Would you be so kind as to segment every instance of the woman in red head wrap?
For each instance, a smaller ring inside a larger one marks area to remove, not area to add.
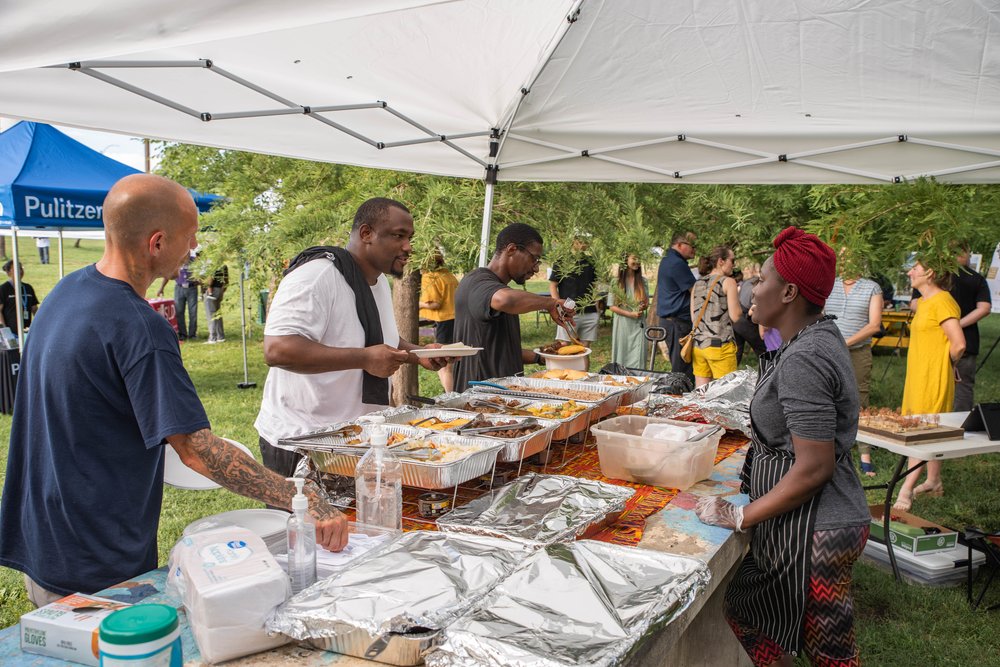
[[[761,357],[759,380],[751,406],[751,446],[743,470],[741,491],[748,494],[751,502],[743,508],[714,496],[700,500],[696,511],[703,522],[751,533],[750,550],[726,592],[726,618],[755,665],[792,665],[792,657],[803,650],[816,665],[858,665],[859,659],[853,628],[853,606],[850,593],[851,570],[867,539],[870,514],[850,453],[855,441],[859,410],[858,391],[846,343],[833,321],[821,312],[835,280],[835,253],[815,236],[790,226],[774,240],[775,254],[762,266],[761,279],[753,291],[755,322],[780,330],[784,346]]]

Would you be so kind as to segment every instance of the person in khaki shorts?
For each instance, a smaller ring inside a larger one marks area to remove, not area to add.
[[[824,309],[825,314],[835,316],[835,323],[843,336],[848,347],[853,368],[858,387],[861,409],[868,407],[872,366],[872,353],[871,348],[872,336],[881,329],[883,299],[881,289],[874,281],[859,277],[861,272],[852,253],[846,248],[842,248],[838,260],[839,273]],[[872,462],[870,445],[859,443],[862,473],[873,478],[876,473]]]

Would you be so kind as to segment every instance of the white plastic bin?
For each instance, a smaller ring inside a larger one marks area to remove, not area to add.
[[[640,416],[622,416],[606,420],[590,427],[597,440],[601,471],[607,477],[667,488],[685,489],[710,476],[717,451],[724,429],[713,425],[696,424],[668,419]],[[698,433],[692,442],[684,442],[645,438],[640,436],[649,423],[663,423],[697,429]]]

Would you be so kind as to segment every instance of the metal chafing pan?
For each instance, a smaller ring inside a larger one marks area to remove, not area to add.
[[[453,434],[394,424],[380,424],[389,435],[400,433],[411,439],[432,439],[439,442],[471,446],[477,450],[473,454],[457,460],[443,463],[425,462],[401,457],[403,485],[429,489],[441,489],[454,487],[486,473],[494,467],[499,451],[504,448],[504,443],[495,439],[460,436]],[[336,442],[337,438],[326,436],[322,433],[314,433],[280,441],[283,445],[295,447],[306,452],[321,472],[353,477],[358,462],[367,450],[367,445],[346,447]],[[363,437],[365,441],[373,425],[365,424]]]
[[[441,642],[441,630],[427,630],[422,632],[392,633],[374,638],[361,628],[333,637],[311,638],[305,641],[319,649],[371,660],[387,664],[407,667],[423,664],[425,655],[436,647]]]
[[[386,423],[412,426],[440,432],[454,431],[459,426],[453,426],[446,428],[431,429],[420,423],[410,424],[414,421],[436,419],[447,422],[460,418],[471,420],[475,418],[476,413],[459,409],[434,407],[436,408],[418,408],[386,417]]]
[[[608,374],[597,374],[580,381],[586,383],[594,383],[606,386],[617,386],[607,382],[604,378],[610,378],[616,382],[627,383],[627,386],[619,387],[625,393],[620,406],[627,406],[646,399],[649,395],[655,383],[655,379],[651,377],[614,375]],[[629,381],[629,378],[643,380],[639,383],[633,383]]]
[[[481,385],[475,391],[525,398],[551,400],[556,397],[569,401],[568,397],[557,396],[551,393],[551,389],[564,389],[601,394],[602,398],[589,400],[573,399],[579,403],[591,403],[597,406],[591,423],[611,415],[621,404],[626,388],[586,382],[575,382],[519,377],[506,377],[504,378],[491,379],[487,382],[506,387],[521,385],[526,387],[528,391],[503,390]]]
[[[586,408],[580,412],[563,419],[547,418],[538,418],[540,421],[555,421],[557,425],[552,434],[552,440],[564,440],[576,434],[586,430],[594,419],[593,415],[596,411],[596,405],[592,403],[577,402]],[[501,394],[484,394],[473,391],[464,393],[458,397],[443,401],[440,405],[444,407],[461,409],[471,399],[487,400]],[[522,408],[547,406],[564,404],[567,400],[553,400],[550,396],[547,400],[535,399],[518,399],[518,406]],[[500,414],[504,414],[502,405],[496,407],[501,410]]]

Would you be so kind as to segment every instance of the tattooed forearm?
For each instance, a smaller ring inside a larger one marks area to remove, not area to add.
[[[295,492],[294,485],[262,465],[238,448],[216,436],[209,429],[203,429],[187,436],[191,448],[208,471],[208,475],[212,480],[233,492],[252,498],[276,507],[290,508],[291,499]]]

